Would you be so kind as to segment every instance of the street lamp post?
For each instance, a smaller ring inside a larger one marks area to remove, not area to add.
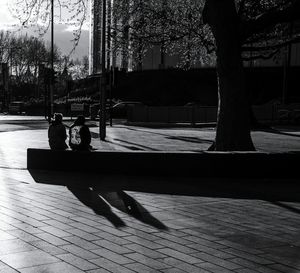
[[[289,75],[291,63],[292,51],[292,45],[290,42],[286,47],[284,54],[283,67],[284,71],[283,72],[283,83],[282,102],[284,104],[288,104],[289,102],[288,98],[289,84]],[[289,38],[292,38],[293,32],[294,23],[290,23],[289,30]]]
[[[101,79],[100,100],[100,122],[99,126],[100,140],[104,141],[106,136],[106,0],[102,0],[102,39],[101,62]]]
[[[54,0],[51,0],[51,58],[51,66],[50,91],[50,98],[49,103],[50,103],[48,111],[48,121],[50,124],[51,118],[53,115],[53,102],[54,84]]]

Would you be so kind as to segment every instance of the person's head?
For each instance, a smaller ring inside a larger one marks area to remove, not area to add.
[[[57,123],[61,123],[63,119],[63,115],[60,113],[55,113],[54,116],[54,122]]]
[[[85,121],[85,117],[83,115],[79,115],[81,116],[78,116],[74,123],[77,125],[84,125]]]

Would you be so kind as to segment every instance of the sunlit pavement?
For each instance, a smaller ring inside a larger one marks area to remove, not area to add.
[[[48,148],[47,137],[47,124],[41,120],[21,122],[4,121],[0,115],[0,220],[0,272],[87,272],[91,273],[114,272],[234,272],[238,273],[259,272],[300,272],[300,198],[291,199],[286,196],[268,199],[245,194],[241,196],[238,192],[232,192],[228,195],[216,188],[209,192],[200,186],[203,181],[194,181],[193,185],[188,178],[179,178],[172,180],[165,178],[152,178],[42,172],[29,173],[26,169],[26,148]],[[161,150],[174,151],[178,150],[195,152],[207,149],[214,137],[214,130],[210,128],[153,129],[144,127],[132,127],[117,125],[107,129],[107,141],[103,143],[99,142],[98,127],[92,127],[93,145],[96,149],[133,151],[137,150],[152,151]],[[299,131],[286,129],[269,132],[253,131],[253,138],[257,148],[266,151],[300,150]],[[90,180],[96,183],[96,187],[89,187]]]

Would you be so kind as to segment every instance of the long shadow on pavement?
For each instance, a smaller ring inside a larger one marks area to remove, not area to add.
[[[98,214],[106,218],[116,227],[126,226],[123,220],[119,217],[111,210],[111,206],[133,217],[142,222],[161,230],[169,230],[164,224],[154,217],[140,204],[125,191],[133,191],[151,193],[156,193],[158,197],[162,194],[213,197],[219,198],[246,199],[257,199],[268,202],[272,205],[285,209],[281,212],[288,215],[290,213],[297,214],[293,221],[298,218],[299,212],[300,194],[300,186],[298,180],[236,179],[208,179],[175,177],[177,178],[163,177],[146,177],[139,176],[134,177],[126,176],[68,173],[53,172],[31,171],[32,176],[36,182],[52,184],[65,185],[82,203],[91,208]],[[277,240],[277,236],[263,236],[269,232],[263,230],[258,233],[251,233],[251,229],[249,226],[250,232],[245,232],[238,229],[234,230],[230,229],[222,235],[218,235],[220,240],[226,242],[231,246],[232,242],[237,248],[236,252],[239,253],[239,249],[252,251],[263,250],[266,254],[261,254],[260,258],[270,259],[281,263],[283,256],[285,261],[290,267],[284,266],[284,272],[294,273],[299,264],[299,246],[291,244],[288,239],[285,241]],[[275,229],[277,224],[282,225],[282,218],[274,214],[274,220],[267,219]],[[293,231],[293,239],[296,243],[299,239],[299,233]],[[284,203],[284,201],[288,201],[293,203]],[[270,211],[270,218],[273,213]],[[253,222],[254,227],[257,222]],[[292,224],[291,228],[295,228]],[[203,232],[206,232],[205,227]]]
[[[292,133],[288,132],[283,132],[280,130],[272,128],[269,128],[265,129],[260,129],[256,130],[259,131],[275,134],[289,136],[294,137],[298,137],[299,139],[300,135],[298,134],[294,134],[291,132]]]
[[[121,190],[118,191],[104,190],[100,187],[95,186],[94,189],[98,194],[107,200],[109,204],[121,211],[130,215],[140,221],[144,223],[152,226],[158,229],[164,230],[168,229],[164,224],[150,214],[142,205],[126,192]]]
[[[196,137],[179,136],[170,136],[165,138],[168,138],[166,139],[174,140],[178,140],[191,143],[202,143],[211,144],[215,142],[212,140],[203,139]]]
[[[167,228],[164,224],[157,219],[152,216],[144,207],[127,193],[123,191],[117,191],[106,189],[101,188],[103,187],[86,187],[70,186],[70,185],[66,187],[73,193],[75,197],[85,205],[91,208],[97,214],[107,218],[115,227],[119,227],[126,226],[125,222],[116,214],[112,211],[110,205],[123,212],[126,213],[140,221],[144,223],[152,226],[158,229],[166,230]]]
[[[135,147],[137,149],[144,150],[159,151],[159,149],[152,148],[148,146],[143,145],[133,142],[127,141],[120,139],[115,138],[114,140],[118,141],[118,142],[127,144],[132,145],[136,145],[134,146],[129,146],[131,147]],[[115,142],[110,142],[113,144],[115,144]]]
[[[144,223],[161,230],[167,230],[168,228],[160,221],[151,215],[151,213],[137,201],[127,193],[120,188],[112,185],[101,182],[101,178],[93,177],[87,181],[86,174],[77,174],[53,172],[34,171],[30,171],[33,178],[37,183],[41,183],[59,185],[65,185],[81,203],[90,208],[97,214],[106,218],[116,227],[126,226],[125,222],[116,214],[112,211],[111,206],[127,214]]]
[[[291,205],[285,204],[281,202],[277,201],[270,201],[270,203],[276,205],[276,206],[284,208],[291,212],[295,213],[300,214],[300,209],[292,207]]]
[[[100,194],[96,193],[93,189],[89,187],[67,186],[67,187],[79,201],[88,207],[90,207],[95,213],[104,217],[112,223],[115,227],[119,227],[126,226],[122,219],[116,214],[111,210],[111,208],[108,203],[104,200],[103,199]]]
[[[291,213],[299,214],[300,197],[300,186],[298,180],[236,179],[210,179],[175,177],[160,177],[108,175],[103,175],[87,173],[76,173],[37,171],[29,171],[36,182],[49,184],[64,185],[84,204],[92,209],[97,213],[108,219],[115,227],[121,227],[126,224],[111,210],[111,206],[137,219],[142,222],[162,230],[168,229],[165,225],[155,218],[139,203],[125,191],[132,191],[161,194],[169,194],[181,196],[194,196],[215,197],[239,199],[257,199],[268,202],[272,205],[280,207]],[[234,248],[234,252],[238,255],[244,251],[264,251],[258,257],[282,264],[283,256],[285,263],[284,272],[293,273],[299,266],[299,246],[291,244],[288,237],[285,241],[277,240],[277,236],[268,236],[268,231],[260,230],[262,223],[253,222],[253,234],[250,225],[247,231],[228,227],[228,231],[224,233],[224,225],[220,234],[216,235],[219,239]],[[278,223],[282,225],[282,216],[275,211],[273,221],[272,214],[272,209],[270,213],[266,212],[267,222],[266,227],[274,225],[275,230]],[[246,215],[240,215],[248,226],[250,221],[257,221],[256,217],[249,220]],[[299,237],[297,231],[293,229],[293,241],[297,242]],[[212,223],[205,216],[202,220],[209,228]],[[199,227],[199,231],[210,234],[204,224],[203,228]],[[259,217],[260,212],[259,207],[257,211]],[[294,203],[282,203],[288,201]],[[266,265],[261,267],[268,269]],[[296,221],[298,216],[291,222]]]
[[[104,141],[107,143],[109,143],[114,145],[115,146],[119,146],[123,148],[125,148],[129,150],[138,151],[142,151],[146,149],[147,150],[157,150],[155,149],[151,149],[150,147],[139,145],[135,143],[130,142],[126,142],[126,141],[117,139],[112,139],[117,141],[119,141],[118,142],[107,140]],[[93,132],[91,132],[91,137],[95,139],[97,139],[101,136],[97,133]],[[125,142],[125,143],[130,145],[125,145],[121,142]],[[136,147],[139,146],[141,147]]]
[[[106,142],[111,144],[115,146],[117,146],[131,150],[136,151],[141,151],[145,150],[145,149],[134,146],[130,145],[132,146],[126,145],[112,141],[106,140]],[[137,144],[127,142],[127,143],[136,145]]]

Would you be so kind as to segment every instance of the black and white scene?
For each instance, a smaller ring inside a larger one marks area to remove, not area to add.
[[[0,273],[290,273],[300,273],[300,0],[0,0]]]

